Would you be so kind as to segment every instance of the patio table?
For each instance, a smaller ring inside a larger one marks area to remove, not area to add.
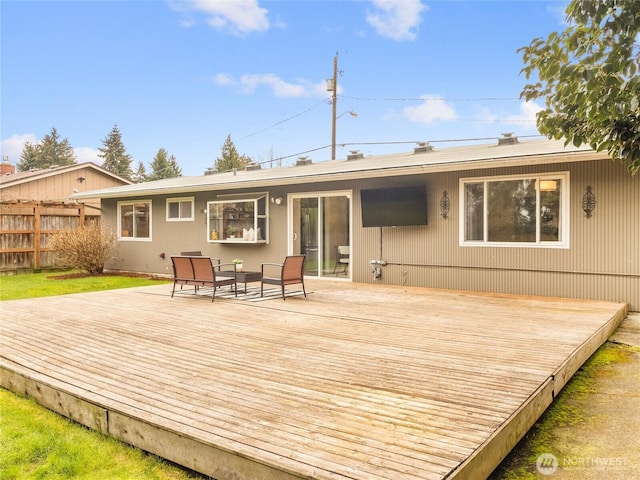
[[[240,272],[226,271],[220,271],[215,275],[223,277],[232,277],[236,274],[236,279],[238,283],[244,283],[244,294],[248,293],[247,292],[247,283],[252,282],[257,282],[261,281],[262,277],[262,272],[258,271],[244,271]]]

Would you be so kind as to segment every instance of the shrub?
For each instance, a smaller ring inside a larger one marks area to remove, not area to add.
[[[103,231],[98,222],[91,222],[90,224],[73,230],[62,230],[55,233],[50,237],[50,246],[56,253],[58,266],[83,270],[91,274],[99,274],[103,272],[105,264],[116,244],[115,235],[110,231]]]

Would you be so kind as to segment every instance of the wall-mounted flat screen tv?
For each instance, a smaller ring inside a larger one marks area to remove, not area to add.
[[[426,186],[412,186],[407,187],[372,189],[361,190],[361,199],[362,221],[363,227],[406,226],[427,225],[427,195]]]

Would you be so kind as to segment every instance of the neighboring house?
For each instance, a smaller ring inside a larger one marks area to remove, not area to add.
[[[49,246],[48,239],[55,231],[72,228],[100,218],[100,199],[96,197],[89,197],[80,205],[70,198],[71,194],[131,184],[131,182],[108,171],[92,163],[86,163],[20,172],[16,172],[15,166],[4,160],[0,165],[0,271],[17,271],[27,269],[49,268],[56,265],[55,253]]]
[[[296,166],[176,178],[74,194],[76,200],[94,197],[102,198],[103,222],[118,231],[118,259],[108,265],[108,269],[171,274],[170,255],[196,250],[225,261],[242,258],[245,270],[259,270],[262,262],[282,261],[286,254],[307,254],[306,276],[340,278],[358,282],[623,301],[640,311],[640,176],[630,176],[623,164],[587,148],[564,147],[562,142],[543,140],[519,142],[516,137],[506,136],[497,143],[439,149],[420,143],[412,153],[366,157],[354,151],[346,159],[313,163],[307,158],[299,159]],[[350,247],[347,268],[336,264],[340,247]]]
[[[71,194],[131,184],[129,180],[116,175],[97,165],[89,162],[65,166],[19,172],[16,172],[14,166],[4,161],[1,165],[0,186],[0,202],[4,203],[15,202],[74,202],[70,198]],[[93,214],[99,214],[100,198],[87,198],[84,202],[87,207],[94,207]],[[89,213],[93,209],[89,208]]]

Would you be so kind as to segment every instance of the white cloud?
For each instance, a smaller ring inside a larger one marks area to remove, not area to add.
[[[477,108],[477,113],[473,115],[473,120],[483,122],[491,123],[495,123],[500,121],[498,114],[488,108],[484,107]]]
[[[230,74],[226,73],[219,73],[214,76],[214,81],[217,85],[224,86],[231,86],[237,83],[236,82],[235,80]]]
[[[270,22],[267,16],[268,11],[260,7],[257,0],[235,0],[231,1],[211,0],[199,0],[179,1],[170,1],[170,6],[175,10],[183,12],[185,16],[181,22],[181,26],[190,27],[196,23],[191,16],[187,16],[189,12],[203,13],[206,17],[206,23],[215,29],[240,36],[245,36],[249,33],[267,31],[270,27]],[[277,26],[282,27],[282,22],[278,19]]]
[[[283,98],[304,96],[306,90],[303,85],[289,83],[281,79],[276,74],[246,74],[241,76],[240,83],[243,91],[247,93],[253,93],[259,86],[264,85],[270,87],[276,97]]]
[[[93,163],[101,166],[104,160],[98,157],[99,150],[91,147],[79,147],[74,149],[74,153],[76,157],[77,163],[93,162]]]
[[[528,101],[520,103],[520,114],[507,116],[503,123],[508,124],[516,124],[520,125],[525,124],[531,124],[525,126],[536,126],[536,114],[544,108],[534,102]]]
[[[414,107],[405,107],[403,110],[405,117],[409,120],[414,122],[431,123],[437,120],[454,120],[458,117],[454,108],[448,104],[437,95],[424,95],[420,97],[423,101],[421,105]]]
[[[374,12],[368,12],[366,17],[367,23],[372,26],[379,35],[398,41],[410,41],[416,38],[415,30],[421,22],[421,13],[429,8],[418,0],[372,0],[372,3],[375,8]]]
[[[15,165],[20,162],[20,159],[25,143],[29,142],[35,145],[36,141],[36,136],[32,133],[24,134],[17,135],[15,134],[1,142],[1,154],[3,158],[7,155],[9,162]]]
[[[253,93],[261,86],[265,86],[271,89],[274,95],[279,98],[303,97],[318,96],[326,96],[326,85],[324,81],[314,84],[306,80],[300,79],[295,83],[290,83],[271,73],[261,74],[244,74],[239,78],[235,78],[231,75],[227,73],[219,73],[214,76],[214,81],[217,85],[225,87],[237,87],[241,93],[249,94]]]

